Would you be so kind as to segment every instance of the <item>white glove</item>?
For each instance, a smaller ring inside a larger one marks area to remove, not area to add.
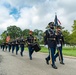
[[[57,47],[61,47],[61,44],[57,44]]]

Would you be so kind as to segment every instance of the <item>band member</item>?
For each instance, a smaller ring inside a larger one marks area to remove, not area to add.
[[[20,40],[20,42],[21,52],[20,53],[22,57],[23,55],[24,48],[25,42],[25,41],[22,37]]]
[[[51,54],[51,58],[52,64],[51,64],[54,69],[58,69],[57,68],[55,64],[54,56],[56,48],[56,37],[54,29],[54,24],[55,23],[51,22],[48,24],[50,28],[49,30],[48,28],[45,32],[45,36],[44,41],[45,45],[47,42],[48,47],[50,50]],[[46,59],[47,62],[49,62],[50,58],[50,54]]]
[[[34,51],[34,48],[33,50],[32,46],[34,42],[34,36],[31,34],[34,32],[30,31],[29,34],[28,38],[27,36],[27,41],[29,53],[29,57],[31,61],[32,59],[32,55]]]
[[[63,43],[64,45],[64,40],[63,35],[61,31],[61,26],[57,26],[56,28],[57,38],[58,39],[57,44],[57,49],[58,51],[55,56],[55,61],[58,56],[59,56],[60,64],[63,64],[64,65],[63,59],[62,48]]]

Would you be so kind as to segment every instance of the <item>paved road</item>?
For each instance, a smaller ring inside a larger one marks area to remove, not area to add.
[[[47,65],[45,62],[45,58],[47,55],[48,54],[37,52],[39,53],[34,52],[33,56],[33,60],[29,60],[28,54],[27,50],[25,53],[24,51],[24,56],[22,57],[21,58],[20,53],[17,55],[14,54],[16,53],[12,54],[10,51],[10,54],[7,50],[7,52],[2,52],[4,51],[0,50],[0,75],[76,75],[76,58],[65,58],[67,57],[64,58],[65,64],[66,65],[63,65],[59,64],[59,62],[57,58],[56,64],[58,68],[59,69],[54,69],[50,66],[52,65]]]

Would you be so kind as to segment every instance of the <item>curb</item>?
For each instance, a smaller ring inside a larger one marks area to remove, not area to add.
[[[72,56],[69,56],[63,55],[63,57],[72,59],[76,59],[76,57]]]

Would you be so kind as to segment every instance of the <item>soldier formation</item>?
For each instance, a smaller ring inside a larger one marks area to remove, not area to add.
[[[1,48],[3,51],[7,51],[7,49],[10,53],[11,49],[13,54],[15,50],[17,52],[15,52],[17,56],[18,54],[19,48],[21,50],[20,53],[21,56],[23,56],[23,52],[24,52],[25,45],[27,45],[29,53],[29,57],[31,61],[32,59],[32,55],[34,51],[37,52],[41,49],[41,48],[36,40],[36,38],[31,34],[34,32],[30,31],[29,33],[29,37],[28,35],[27,39],[23,39],[23,37],[21,38],[16,38],[15,40],[7,42],[8,43],[3,43],[1,44]]]
[[[26,40],[22,39],[17,39],[12,41],[11,41],[7,43],[3,43],[1,44],[1,48],[3,51],[7,51],[7,49],[10,53],[11,49],[13,54],[14,52],[15,49],[16,51],[16,56],[18,53],[18,51],[20,47],[21,51],[20,53],[22,57],[23,55],[24,47]]]
[[[54,22],[51,22],[47,25],[49,25],[49,27],[44,33],[44,44],[47,45],[48,45],[49,54],[45,59],[47,64],[49,65],[49,61],[51,60],[51,66],[55,69],[57,69],[57,66],[55,65],[56,59],[59,55],[59,60],[61,65],[62,63],[64,65],[63,59],[62,48],[63,43],[64,45],[64,40],[61,30],[61,26],[57,25],[59,26],[54,26]],[[38,44],[34,43],[36,42],[36,38],[32,35],[32,31],[30,31],[29,33],[29,37],[28,35],[27,39],[22,39],[24,38],[18,39],[17,37],[17,39],[7,43],[3,43],[1,44],[1,48],[4,52],[5,49],[7,51],[8,49],[9,53],[11,49],[13,54],[15,50],[16,51],[16,55],[18,55],[18,51],[20,47],[21,52],[20,50],[20,55],[23,56],[23,53],[26,42],[28,46],[29,56],[30,60],[32,60],[32,55],[35,50],[37,51],[36,52],[40,50],[41,49],[39,45],[38,47]],[[36,50],[37,48],[39,50]],[[37,46],[36,48],[34,47]]]

